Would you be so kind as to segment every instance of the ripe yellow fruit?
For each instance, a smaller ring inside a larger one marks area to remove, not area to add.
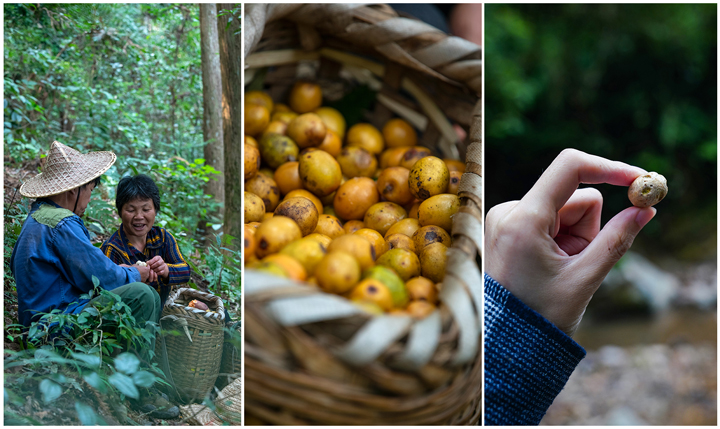
[[[446,192],[449,182],[449,172],[445,163],[439,158],[433,156],[429,156],[423,158],[416,162],[410,170],[409,183],[410,190],[415,197],[422,200],[427,199],[432,196]]]
[[[452,217],[457,213],[460,206],[460,200],[457,195],[449,194],[438,194],[427,199],[420,204],[418,211],[418,221],[421,226],[435,225],[440,227],[447,231],[452,231]]]
[[[353,287],[360,279],[360,266],[354,257],[346,252],[338,251],[325,255],[316,268],[315,274],[319,286],[327,292],[341,294],[350,291]]]
[[[284,199],[277,207],[274,212],[275,216],[285,216],[294,220],[300,227],[303,237],[313,232],[317,226],[319,214],[316,207],[312,201],[303,197],[295,197]]]
[[[413,146],[417,144],[417,134],[414,128],[406,121],[399,118],[388,120],[383,128],[382,133],[387,148],[404,147]]]
[[[271,254],[279,252],[283,247],[292,242],[301,238],[302,234],[300,228],[294,220],[283,216],[274,216],[261,224],[255,232],[255,236],[257,243],[256,256],[261,259]]]
[[[369,123],[359,123],[354,125],[348,130],[346,140],[347,146],[359,146],[375,156],[381,153],[385,147],[382,135],[378,129]]]
[[[340,112],[335,109],[331,107],[321,107],[317,109],[316,108],[315,113],[320,116],[327,127],[329,129],[336,133],[340,140],[344,139],[345,135],[346,126],[346,122],[344,118]]]
[[[252,104],[261,105],[265,107],[269,112],[272,112],[274,108],[274,103],[272,99],[266,92],[262,91],[247,91],[244,96],[244,104]]]
[[[322,197],[326,196],[337,190],[341,183],[342,179],[342,173],[339,163],[329,154],[321,150],[311,150],[302,152],[299,159],[299,172],[304,188],[308,190],[317,196]]]
[[[252,136],[254,136],[262,132],[267,126],[269,124],[270,118],[269,110],[265,106],[257,104],[244,104],[244,120],[245,134]]]
[[[290,108],[294,111],[301,114],[311,112],[321,106],[322,102],[322,91],[319,85],[307,82],[296,82],[290,93],[289,104]]]
[[[389,311],[393,306],[393,302],[391,293],[387,286],[375,279],[366,279],[359,283],[352,291],[349,298],[354,301],[363,301],[375,303],[385,311]]]

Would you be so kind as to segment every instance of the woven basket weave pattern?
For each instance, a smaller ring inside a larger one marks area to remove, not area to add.
[[[180,335],[166,335],[165,340],[170,371],[175,387],[184,401],[200,401],[213,387],[219,373],[223,349],[224,331],[224,307],[221,299],[211,294],[182,287],[171,296],[163,309],[161,321],[164,330],[178,331]],[[201,299],[209,304],[210,309],[217,311],[210,318],[205,311],[185,307],[192,299]]]
[[[463,205],[453,220],[453,247],[449,250],[447,272],[437,311],[419,322],[408,317],[368,315],[342,297],[326,294],[318,289],[251,270],[245,270],[245,401],[247,423],[364,425],[385,424],[477,424],[480,418],[480,387],[482,382],[479,348],[482,307],[482,282],[478,262],[482,239],[480,111],[481,66],[478,46],[443,34],[421,22],[397,17],[390,7],[341,4],[321,5],[245,5],[245,19],[246,65],[252,69],[273,66],[264,79],[270,93],[275,99],[283,99],[307,60],[320,65],[307,77],[321,84],[324,92],[341,88],[339,70],[370,82],[379,82],[378,103],[366,119],[377,127],[401,111],[423,132],[420,143],[447,157],[467,158],[466,169],[458,189]],[[460,144],[451,123],[460,123],[468,132],[469,145]]]

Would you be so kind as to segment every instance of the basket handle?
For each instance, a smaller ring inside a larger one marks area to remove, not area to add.
[[[400,17],[389,5],[335,4],[246,4],[244,18],[245,58],[257,47],[268,23],[283,18],[297,22],[304,31],[317,31],[365,48],[374,49],[388,59],[447,81],[462,83],[479,95],[482,89],[482,67],[480,46],[461,38],[450,36],[421,21]],[[304,48],[309,50],[316,49],[320,46],[310,46],[318,37],[300,38],[309,41]]]

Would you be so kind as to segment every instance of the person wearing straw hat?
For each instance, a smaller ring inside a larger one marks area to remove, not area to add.
[[[155,280],[157,276],[149,267],[116,265],[90,242],[89,234],[81,218],[87,208],[93,189],[100,183],[100,177],[115,163],[116,155],[108,150],[83,154],[55,140],[48,153],[44,169],[41,173],[21,185],[20,192],[23,196],[36,199],[27,218],[24,223],[11,257],[10,266],[17,285],[19,322],[27,327],[46,313],[58,309],[66,313],[79,313],[91,300],[79,298],[94,288],[93,277],[97,278],[101,287],[120,296],[123,302],[129,306],[137,322],[144,327],[146,321],[158,323],[161,308],[158,293],[146,284]]]

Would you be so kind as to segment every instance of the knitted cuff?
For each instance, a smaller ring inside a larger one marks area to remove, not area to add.
[[[485,273],[484,334],[485,387],[485,425],[537,425],[565,384],[575,368],[586,353],[582,347],[537,312],[525,305],[491,277]]]

